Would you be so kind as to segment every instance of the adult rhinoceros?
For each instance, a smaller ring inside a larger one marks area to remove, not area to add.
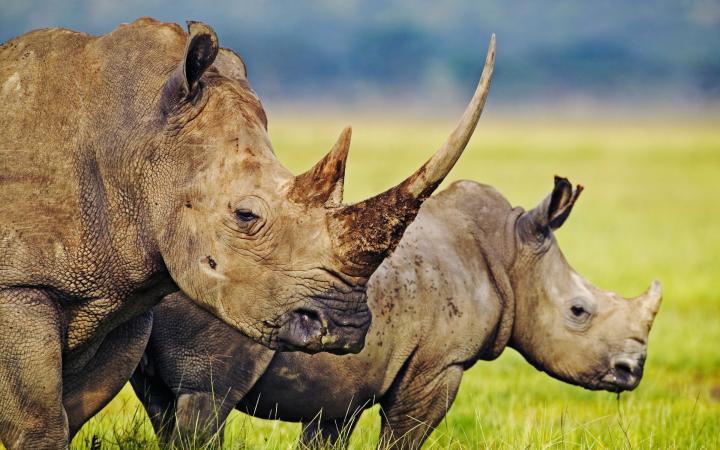
[[[641,297],[630,300],[592,286],[567,264],[552,233],[565,222],[579,194],[566,179],[557,178],[553,192],[537,207],[529,211],[513,207],[494,188],[469,181],[458,182],[426,202],[392,256],[386,260],[368,281],[368,299],[374,318],[364,349],[357,355],[341,356],[275,353],[252,342],[184,299],[181,294],[173,294],[155,308],[156,319],[143,363],[133,377],[134,388],[145,405],[156,429],[168,438],[175,424],[182,435],[200,425],[223,424],[232,407],[260,417],[303,422],[305,444],[316,439],[336,441],[342,432],[351,432],[360,411],[378,402],[382,408],[381,442],[395,448],[420,448],[430,430],[440,422],[455,397],[464,371],[477,361],[495,359],[507,345],[517,350],[534,366],[556,378],[585,388],[618,391],[635,389],[642,377],[649,331],[661,301],[660,285],[656,281]]]
[[[219,49],[216,35],[208,25],[190,21],[188,35],[177,25],[142,19],[97,37],[62,29],[37,30],[9,41],[0,47],[0,340],[0,440],[9,448],[63,448],[82,423],[115,395],[137,366],[151,329],[151,307],[165,295],[178,290],[235,329],[270,348],[345,353],[361,350],[370,321],[365,292],[366,281],[397,242],[421,205],[443,179],[462,152],[478,120],[488,91],[494,53],[491,46],[486,73],[457,128],[427,164],[399,185],[358,205],[342,205],[343,178],[350,133],[344,132],[331,152],[306,174],[295,177],[277,161],[269,142],[264,110],[248,83],[243,61],[229,50]]]

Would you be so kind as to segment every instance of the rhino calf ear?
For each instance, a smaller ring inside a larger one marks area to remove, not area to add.
[[[584,188],[579,184],[573,192],[572,184],[565,178],[556,176],[554,189],[551,194],[544,199],[538,206],[527,212],[521,217],[522,225],[521,227],[522,233],[528,237],[533,236],[546,236],[549,232],[562,226],[569,215],[577,199]]]
[[[548,213],[548,224],[552,230],[559,228],[565,221],[569,215],[577,199],[584,188],[582,185],[578,185],[573,193],[572,184],[565,178],[555,176],[555,186],[551,195]]]

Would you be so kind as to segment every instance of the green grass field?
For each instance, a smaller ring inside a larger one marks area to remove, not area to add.
[[[466,373],[456,403],[424,448],[720,448],[720,291],[715,283],[720,283],[720,128],[714,123],[651,121],[632,125],[628,121],[597,124],[568,122],[560,123],[483,118],[473,140],[449,178],[472,179],[496,186],[513,204],[531,208],[550,191],[555,173],[587,187],[570,218],[557,237],[570,263],[596,285],[631,297],[642,292],[654,278],[663,281],[664,301],[650,337],[649,354],[644,380],[636,391],[618,396],[569,386],[535,370],[511,349],[494,362],[480,362]],[[347,200],[352,201],[382,190],[399,181],[433,152],[454,125],[448,121],[407,121],[345,117],[355,128],[346,184]],[[271,137],[279,158],[295,173],[305,170],[328,150],[346,122],[288,115],[270,120]],[[105,448],[129,448],[135,438],[136,447],[153,445],[149,425],[131,390],[127,389],[83,429],[71,448],[90,448],[91,436],[97,435]],[[227,432],[226,448],[294,448],[300,425],[253,419],[233,412]],[[379,418],[375,407],[364,415],[352,439],[350,448],[371,448],[377,441]]]

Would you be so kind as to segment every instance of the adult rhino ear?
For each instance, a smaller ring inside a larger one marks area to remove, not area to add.
[[[198,87],[199,81],[203,74],[213,63],[218,53],[218,39],[213,29],[204,23],[192,21],[187,21],[189,36],[186,46],[185,55],[182,62],[183,68],[182,72],[184,76],[184,88],[187,96],[191,96]]]
[[[214,67],[218,70],[220,74],[232,79],[239,81],[247,80],[247,71],[245,63],[240,56],[230,49],[224,48],[220,48],[214,63]]]
[[[538,206],[527,212],[520,219],[521,232],[527,237],[534,236],[546,236],[549,232],[562,226],[569,215],[577,199],[584,188],[579,184],[573,192],[572,184],[566,178],[555,176],[555,185],[552,193],[543,200]]]
[[[193,99],[201,89],[200,79],[205,72],[213,63],[218,53],[218,39],[213,29],[204,23],[192,21],[187,22],[189,34],[186,44],[185,53],[182,60],[166,85],[166,94],[173,100]]]

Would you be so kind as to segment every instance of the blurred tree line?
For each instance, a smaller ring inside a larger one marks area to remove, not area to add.
[[[493,99],[510,102],[566,96],[602,100],[711,103],[720,100],[720,3],[716,0],[591,1],[471,0],[430,1],[334,0],[295,1],[285,0],[218,0],[210,3],[193,0],[66,0],[0,0],[0,38],[4,41],[33,27],[62,26],[93,33],[106,33],[118,24],[146,15],[180,23],[189,18],[206,21],[218,31],[222,45],[238,51],[245,58],[253,85],[264,96],[293,100],[308,97],[361,101],[374,97],[385,100],[428,100],[465,98],[473,88],[479,74],[490,32],[498,35],[498,58]]]

